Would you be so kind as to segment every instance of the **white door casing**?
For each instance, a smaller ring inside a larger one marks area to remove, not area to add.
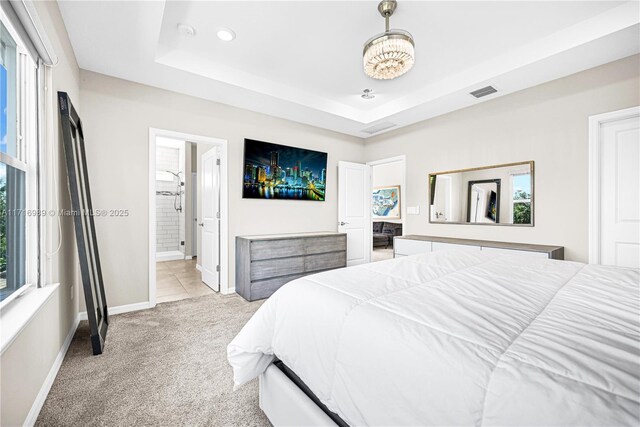
[[[192,225],[192,237],[191,241],[192,245],[191,252],[193,256],[197,257],[197,239],[199,230],[198,229],[198,214],[197,210],[198,202],[197,204],[198,192],[199,192],[197,183],[198,181],[197,172],[192,172],[192,176],[191,180],[192,184],[192,197],[191,195],[192,204],[191,208],[192,218],[190,218]]]
[[[591,117],[590,157],[590,262],[594,263],[624,267],[640,268],[640,107]]]
[[[202,206],[201,219],[199,225],[201,232],[201,248],[202,254],[198,256],[202,270],[202,281],[215,291],[220,291],[219,268],[219,256],[220,208],[219,204],[220,182],[219,151],[218,147],[214,147],[202,155],[200,172],[202,175],[202,182],[201,193]]]
[[[151,308],[156,306],[156,295],[157,291],[156,274],[156,210],[151,208],[155,206],[156,194],[156,138],[163,137],[187,141],[198,144],[204,144],[216,146],[220,151],[220,197],[219,201],[221,213],[219,239],[220,277],[220,293],[229,294],[235,291],[233,282],[230,283],[229,270],[229,237],[228,214],[228,183],[227,176],[228,172],[227,149],[228,141],[223,139],[156,128],[149,128],[148,162],[148,186],[149,190],[148,197],[148,233],[149,237],[148,246],[149,250],[148,255],[148,285],[149,299],[144,308]],[[201,266],[197,265],[196,269],[201,270]]]
[[[347,234],[347,266],[371,262],[371,180],[370,165],[340,161],[338,165],[338,231]]]

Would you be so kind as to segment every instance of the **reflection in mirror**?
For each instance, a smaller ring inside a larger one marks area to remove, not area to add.
[[[501,179],[493,179],[491,180],[468,181],[468,188],[467,215],[467,222],[478,223],[500,223],[500,191]]]
[[[534,162],[525,162],[429,174],[430,200],[430,222],[494,225],[533,225],[533,202]]]

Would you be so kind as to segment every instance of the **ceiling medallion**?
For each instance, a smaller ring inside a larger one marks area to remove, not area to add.
[[[370,39],[365,43],[363,53],[364,71],[370,77],[376,79],[383,79],[387,80],[396,78],[404,74],[412,68],[415,60],[415,46],[413,38],[407,31],[401,30],[389,30],[389,19],[397,7],[397,0],[384,0],[379,3],[378,8],[379,12],[385,19],[385,32],[375,36]]]

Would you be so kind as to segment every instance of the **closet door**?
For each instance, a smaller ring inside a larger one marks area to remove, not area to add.
[[[602,123],[600,130],[600,207],[600,264],[640,268],[640,116],[635,116]]]

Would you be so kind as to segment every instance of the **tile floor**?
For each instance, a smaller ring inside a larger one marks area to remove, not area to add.
[[[190,260],[166,261],[156,263],[156,281],[157,287],[156,302],[160,303],[185,299],[214,293],[215,292],[201,281],[201,273],[196,268],[196,259]]]

